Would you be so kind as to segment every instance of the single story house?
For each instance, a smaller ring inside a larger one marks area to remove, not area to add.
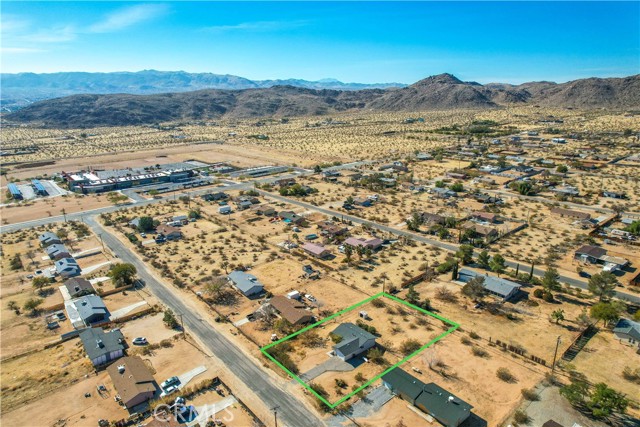
[[[444,225],[446,220],[445,217],[438,214],[435,214],[427,212],[424,212],[420,214],[420,215],[422,222],[426,225]]]
[[[436,187],[432,189],[432,192],[436,197],[441,198],[448,198],[457,197],[457,193],[449,189],[446,188],[442,188]]]
[[[574,210],[567,209],[561,208],[553,208],[549,211],[553,214],[556,214],[562,217],[566,216],[568,217],[575,218],[581,220],[589,220],[591,217],[589,213],[582,212]]]
[[[636,322],[625,318],[620,318],[617,323],[613,330],[615,337],[621,341],[626,341],[632,344],[639,343],[638,345],[640,346],[640,322]]]
[[[140,217],[137,217],[128,222],[128,226],[132,228],[136,229],[139,227],[140,221]]]
[[[298,225],[302,224],[304,221],[304,217],[301,216],[297,214],[292,211],[282,211],[277,215],[288,222]]]
[[[463,228],[472,230],[479,235],[485,239],[485,241],[490,241],[493,239],[497,238],[499,234],[497,230],[491,227],[473,223],[468,223],[464,225],[463,224]]]
[[[474,196],[476,201],[480,202],[484,204],[494,204],[502,202],[502,199],[492,196],[485,194],[478,194]]]
[[[368,198],[360,196],[353,198],[353,204],[358,206],[369,207],[372,205],[372,201]]]
[[[109,319],[109,312],[101,297],[94,295],[87,295],[64,303],[68,317],[75,329],[78,329]]]
[[[164,236],[168,240],[176,240],[182,238],[182,231],[174,226],[163,224],[156,227],[156,232]]]
[[[218,192],[214,193],[211,193],[202,195],[202,198],[206,201],[215,201],[224,200],[228,198],[227,194],[223,192]]]
[[[52,244],[47,246],[45,250],[47,254],[51,260],[58,260],[62,258],[70,258],[71,256],[70,252],[66,248],[63,244]]]
[[[295,178],[285,178],[275,181],[275,184],[279,186],[280,188],[285,187],[291,186],[295,184],[296,184],[296,182]]]
[[[383,385],[400,397],[434,418],[439,422],[446,427],[457,427],[470,417],[473,406],[457,397],[448,391],[440,387],[434,383],[424,383],[400,368],[396,368],[382,376]]]
[[[40,244],[42,247],[46,247],[53,244],[61,244],[62,242],[61,240],[55,233],[51,232],[44,232],[43,234],[39,236],[39,240]]]
[[[344,242],[345,245],[351,246],[355,248],[360,246],[374,250],[378,249],[382,246],[383,242],[381,239],[375,238],[366,240],[363,238],[348,237]]]
[[[550,191],[552,191],[556,193],[568,195],[575,196],[579,195],[579,191],[576,187],[570,186],[563,186],[561,187],[554,188]]]
[[[55,264],[56,273],[60,276],[64,278],[68,278],[80,275],[81,273],[81,269],[77,262],[74,258],[69,257],[67,258],[63,258],[56,261]]]
[[[467,178],[467,176],[465,173],[453,172],[446,172],[446,177],[463,180]]]
[[[309,254],[317,258],[324,258],[330,255],[331,252],[323,245],[309,242],[306,242],[302,247],[303,250]]]
[[[65,281],[64,284],[71,298],[76,298],[87,295],[96,293],[92,285],[88,280],[82,278],[76,277]]]
[[[340,342],[336,343],[333,347],[335,354],[341,359],[345,361],[357,356],[365,352],[376,345],[376,337],[372,334],[352,323],[342,323],[331,333],[342,338]]]
[[[96,367],[104,365],[124,356],[124,352],[126,345],[123,334],[120,330],[115,330],[106,332],[101,328],[87,328],[80,332],[79,336],[84,348],[85,352],[92,363]]]
[[[264,285],[260,283],[256,277],[252,275],[242,271],[237,270],[232,272],[228,275],[228,279],[234,286],[239,291],[244,295],[248,297],[254,295],[262,293],[264,289]]]
[[[596,263],[600,261],[602,257],[606,255],[607,252],[606,249],[600,247],[589,245],[584,245],[577,250],[576,250],[574,254],[574,258],[583,262]]]
[[[312,314],[309,311],[305,310],[305,305],[299,301],[282,296],[274,296],[269,302],[270,306],[278,313],[280,317],[288,321],[291,325],[296,326],[313,322],[314,318]]]
[[[332,222],[328,221],[323,221],[318,224],[318,228],[322,230],[321,234],[327,235],[333,237],[343,235],[348,232],[348,228],[345,226],[336,224]]]
[[[622,192],[606,191],[603,192],[603,197],[620,199],[624,199],[626,198],[626,194]]]
[[[521,287],[522,286],[516,283],[499,277],[486,275],[464,268],[459,271],[458,280],[466,283],[476,277],[480,276],[484,278],[483,287],[488,293],[501,299],[504,301],[508,301],[514,297],[519,293]]]
[[[491,223],[495,223],[497,219],[497,215],[493,213],[485,212],[473,212],[471,215],[472,218],[478,220]]]
[[[274,217],[277,215],[277,211],[272,207],[267,205],[258,205],[252,208],[257,215],[262,215],[270,217]]]
[[[143,360],[138,356],[120,358],[118,363],[111,364],[107,369],[112,381],[114,387],[126,408],[130,409],[140,404],[148,401],[154,398],[159,388],[151,372]]]
[[[244,210],[249,209],[254,205],[248,200],[235,200],[236,208],[241,211]]]

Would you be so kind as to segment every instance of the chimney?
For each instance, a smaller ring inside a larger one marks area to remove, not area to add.
[[[103,348],[104,346],[103,341],[99,339],[96,340],[97,346],[99,348]]]
[[[448,403],[453,403],[455,400],[454,396],[449,396],[448,399]]]
[[[122,374],[125,372],[125,365],[119,365],[117,368],[119,373]]]

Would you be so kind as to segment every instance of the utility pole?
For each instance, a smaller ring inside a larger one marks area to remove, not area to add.
[[[105,252],[104,242],[103,241],[102,237],[102,233],[98,233],[98,236],[100,239],[102,247],[102,251]]]
[[[275,427],[279,426],[278,425],[277,420],[277,411],[279,408],[279,406],[276,406],[270,409],[274,412]]]
[[[183,319],[183,315],[182,313],[178,313],[179,317],[180,317],[180,321],[182,330],[183,339],[186,340],[186,332],[184,326]]]
[[[557,354],[560,342],[561,342],[561,337],[559,336],[558,335],[556,347],[555,349],[553,362],[552,369],[552,374],[553,374],[555,370]]]

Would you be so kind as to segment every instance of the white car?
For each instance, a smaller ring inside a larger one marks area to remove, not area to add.
[[[134,345],[147,345],[148,343],[147,339],[144,337],[137,337],[132,341]]]
[[[161,397],[163,397],[174,393],[178,391],[178,388],[175,386],[169,386],[161,393]]]

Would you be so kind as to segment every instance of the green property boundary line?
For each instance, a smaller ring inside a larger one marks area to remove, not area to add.
[[[320,321],[315,323],[265,346],[260,349],[263,354],[309,391],[322,402],[330,408],[333,409],[373,383],[389,372],[410,360],[426,349],[453,332],[458,329],[460,325],[450,320],[429,311],[425,310],[410,303],[385,292],[381,292],[362,301],[336,313]],[[448,330],[436,337],[420,348],[359,387],[333,404],[328,401],[314,390],[300,378],[285,367],[269,353],[267,350],[279,344],[348,312],[353,310],[379,297],[387,298],[405,305],[422,313],[437,319],[451,326]]]

